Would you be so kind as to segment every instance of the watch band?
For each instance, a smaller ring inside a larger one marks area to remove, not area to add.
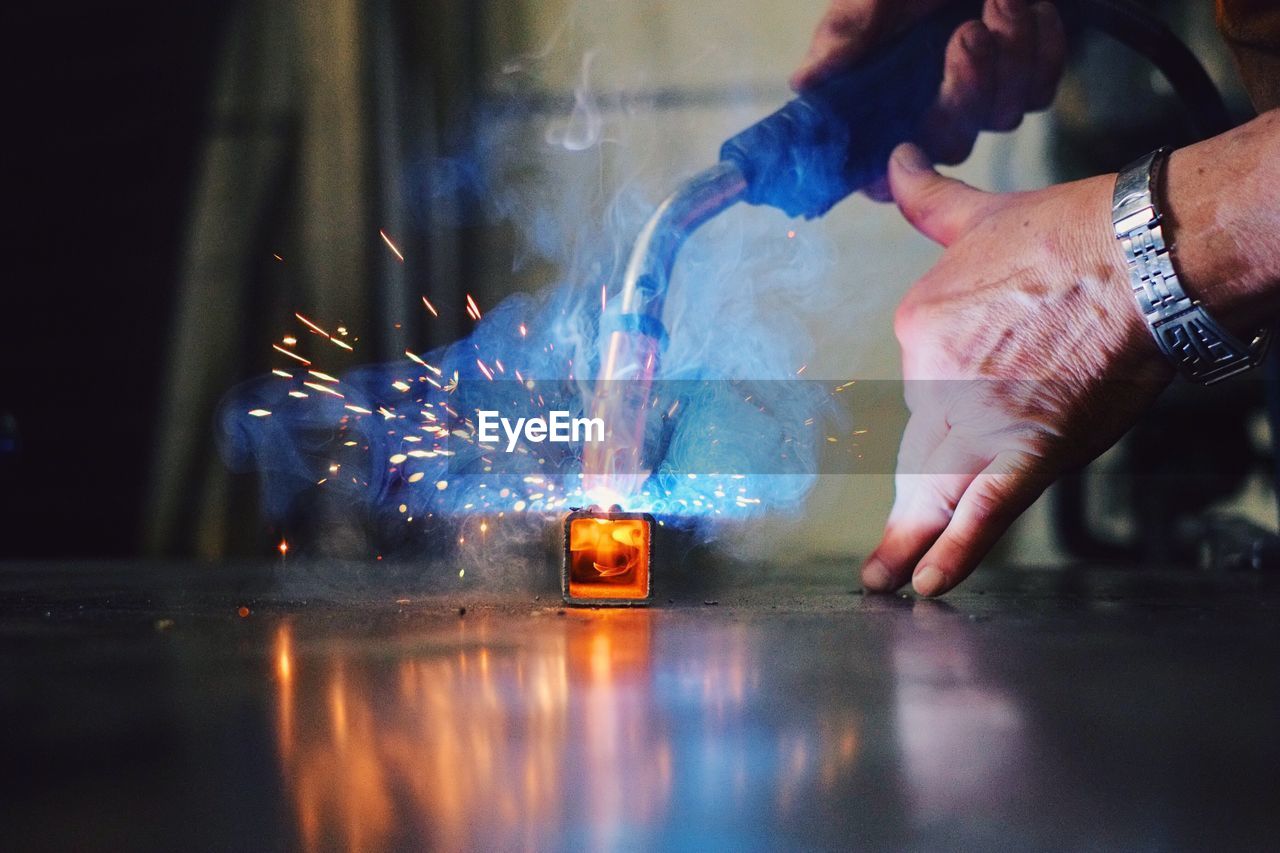
[[[1185,292],[1174,269],[1170,249],[1164,238],[1161,215],[1155,199],[1159,173],[1172,150],[1163,146],[1118,172],[1113,198],[1113,223],[1115,235],[1123,247],[1132,289],[1140,310],[1161,351],[1187,379],[1206,386],[1251,369],[1263,360],[1270,332],[1261,329],[1247,345],[1222,328],[1202,306]]]

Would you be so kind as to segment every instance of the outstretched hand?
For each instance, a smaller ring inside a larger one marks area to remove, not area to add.
[[[1116,441],[1152,402],[1171,377],[1171,370],[1151,339],[1132,296],[1121,251],[1110,229],[1110,205],[1114,176],[1103,176],[1031,192],[991,194],[938,174],[918,146],[903,145],[892,156],[888,175],[893,196],[908,222],[947,249],[938,263],[908,291],[895,316],[895,331],[901,345],[909,419],[900,448],[895,499],[883,539],[862,570],[863,585],[874,591],[891,591],[911,580],[918,593],[931,596],[946,592],[966,577],[1017,517],[1065,470],[1085,463]]]

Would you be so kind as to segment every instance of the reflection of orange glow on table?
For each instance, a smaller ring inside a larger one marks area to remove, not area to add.
[[[643,514],[625,513],[598,513],[587,511],[570,515],[567,520],[564,589],[566,600],[585,603],[632,603],[647,601],[650,591],[651,519]]]

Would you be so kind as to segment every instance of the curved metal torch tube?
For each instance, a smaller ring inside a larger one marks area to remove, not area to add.
[[[746,178],[736,164],[723,162],[696,175],[660,204],[637,237],[625,271],[617,311],[621,315],[643,315],[661,324],[667,289],[674,264],[680,248],[698,227],[742,198],[747,190]]]
[[[681,246],[700,225],[744,197],[748,183],[738,167],[730,163],[722,163],[691,178],[660,205],[639,234],[626,267],[621,291],[602,316],[600,330],[601,369],[589,411],[605,423],[604,441],[584,447],[583,470],[585,491],[608,504],[633,495],[648,476],[643,452],[651,386],[666,335],[663,320],[665,300],[673,266]]]

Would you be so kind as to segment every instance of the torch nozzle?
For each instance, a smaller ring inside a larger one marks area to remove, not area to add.
[[[691,178],[659,206],[636,238],[619,293],[605,309],[600,324],[601,367],[590,408],[591,416],[601,418],[605,425],[605,441],[586,446],[583,471],[588,492],[606,491],[626,497],[632,495],[647,476],[643,455],[646,422],[651,384],[667,337],[663,319],[666,296],[674,263],[681,247],[697,228],[744,197],[748,182],[737,165],[725,161]]]

